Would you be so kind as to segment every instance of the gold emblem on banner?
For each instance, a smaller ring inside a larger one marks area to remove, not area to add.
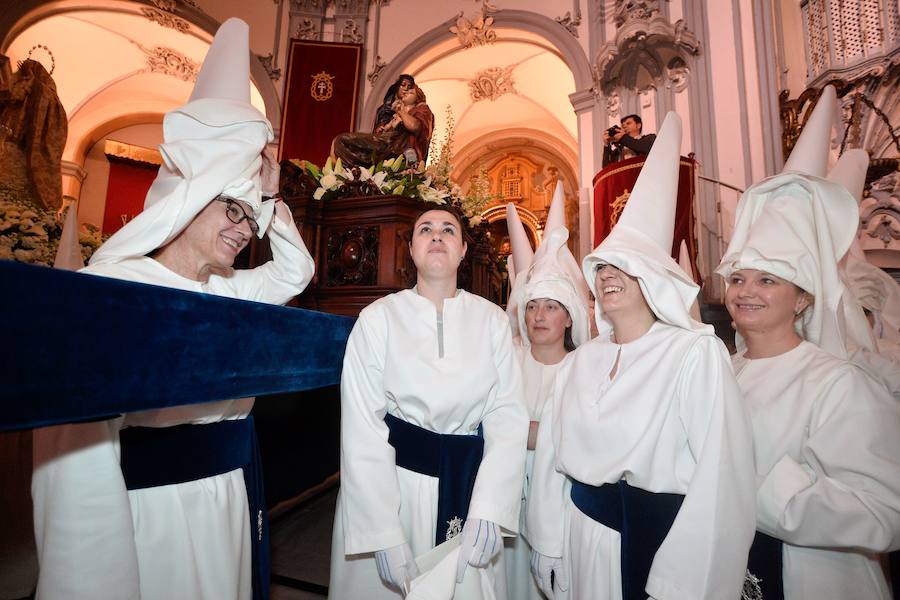
[[[313,99],[317,101],[326,101],[332,97],[333,93],[333,85],[332,81],[335,77],[323,71],[315,75],[314,75],[310,90],[310,93]]]
[[[626,188],[623,193],[615,198],[611,205],[612,211],[610,217],[610,227],[615,226],[630,196],[630,191]]]

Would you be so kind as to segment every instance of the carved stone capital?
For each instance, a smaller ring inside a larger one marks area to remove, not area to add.
[[[690,58],[700,53],[700,44],[696,37],[686,26],[682,19],[673,24],[659,13],[657,2],[621,2],[617,7],[617,22],[619,26],[614,41],[605,43],[594,60],[598,89],[607,95],[619,88],[639,91],[662,85],[674,87],[678,92],[686,87],[690,69]]]

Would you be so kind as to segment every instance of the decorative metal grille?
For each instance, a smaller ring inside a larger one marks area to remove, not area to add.
[[[886,54],[896,48],[900,42],[900,11],[897,0],[806,0],[800,4],[805,26],[806,50],[809,68],[808,77],[814,79],[829,70],[851,67],[871,57]]]

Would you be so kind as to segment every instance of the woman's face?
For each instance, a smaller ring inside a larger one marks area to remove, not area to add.
[[[462,235],[461,225],[453,214],[441,210],[430,210],[419,217],[414,225],[410,247],[411,256],[419,274],[437,277],[454,276],[465,254],[467,247]]]
[[[601,264],[595,274],[595,294],[603,313],[610,316],[623,315],[643,309],[652,313],[644,297],[637,279],[610,264]]]
[[[549,298],[537,298],[528,301],[525,307],[525,321],[529,340],[533,346],[540,346],[563,347],[566,328],[572,326],[572,321],[565,307],[557,301]]]
[[[736,329],[740,332],[766,333],[784,328],[792,329],[795,317],[810,304],[809,296],[792,283],[766,272],[753,269],[741,269],[731,274],[725,296],[725,305],[733,320]]]
[[[184,258],[196,262],[201,269],[205,267],[224,268],[231,267],[238,253],[246,247],[252,236],[249,222],[245,219],[238,223],[232,222],[225,213],[229,208],[226,203],[213,200],[190,222],[181,235],[187,243],[185,249],[193,256]],[[252,209],[247,203],[234,199],[235,204],[244,210],[245,214],[252,215]]]

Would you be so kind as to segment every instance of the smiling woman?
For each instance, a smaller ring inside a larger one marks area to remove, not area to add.
[[[749,187],[738,204],[734,235],[717,272],[727,279],[726,304],[738,334],[733,366],[753,425],[756,478],[756,533],[747,569],[760,580],[761,597],[794,600],[882,599],[891,597],[878,554],[900,547],[900,488],[897,477],[900,452],[900,407],[882,385],[847,361],[847,337],[853,330],[852,310],[860,310],[845,289],[838,272],[838,260],[844,256],[856,234],[858,217],[856,201],[844,188],[824,180],[830,134],[836,110],[835,90],[826,86],[782,173]]]
[[[624,212],[611,233],[582,263],[583,278],[594,287],[598,337],[582,345],[560,367],[539,427],[526,523],[528,539],[535,551],[531,568],[546,596],[597,599],[739,597],[753,528],[752,463],[749,429],[724,346],[709,326],[692,320],[689,311],[699,289],[671,257],[681,134],[680,119],[670,112],[642,170]]]

